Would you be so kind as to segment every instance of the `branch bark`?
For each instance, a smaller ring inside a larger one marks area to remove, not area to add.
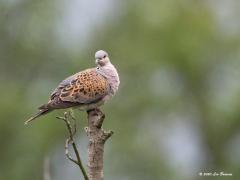
[[[102,129],[102,126],[105,116],[99,109],[94,109],[96,110],[92,110],[88,111],[88,127],[85,127],[85,130],[89,139],[88,150],[88,175],[86,172],[84,168],[81,160],[80,155],[77,149],[76,144],[74,140],[74,136],[76,132],[76,121],[75,119],[70,112],[66,112],[64,113],[64,117],[56,117],[59,119],[63,120],[65,123],[67,127],[69,133],[69,137],[66,139],[65,146],[65,154],[68,159],[74,163],[78,165],[83,175],[85,180],[103,180],[103,161],[104,145],[107,139],[113,135],[113,131],[106,131]],[[71,144],[73,148],[75,155],[77,159],[72,158],[72,157],[69,153],[69,144]],[[71,124],[70,120],[72,120],[74,124]]]
[[[104,145],[107,139],[112,136],[113,132],[114,131],[106,131],[102,129],[102,126],[105,116],[99,109],[95,109],[95,110],[88,111],[88,127],[85,128],[85,130],[89,139],[88,150],[88,176],[89,180],[103,180],[103,161]]]

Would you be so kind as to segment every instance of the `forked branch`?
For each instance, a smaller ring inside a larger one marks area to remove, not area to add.
[[[99,109],[95,109],[95,110],[88,111],[88,127],[85,128],[85,130],[89,139],[88,152],[88,175],[86,172],[84,168],[78,151],[74,140],[74,136],[76,132],[76,121],[74,117],[72,116],[70,112],[66,112],[64,113],[64,117],[56,117],[59,119],[63,120],[65,123],[67,127],[69,133],[69,137],[66,139],[65,146],[65,153],[67,158],[71,161],[78,165],[83,175],[85,180],[103,180],[103,161],[104,145],[107,139],[113,135],[113,131],[106,131],[102,129],[102,125],[105,118],[105,115]],[[76,158],[75,160],[69,153],[69,144],[71,144],[73,148]]]
[[[65,144],[65,154],[68,159],[73,162],[77,165],[78,165],[83,175],[85,180],[89,180],[89,179],[82,163],[79,152],[78,151],[76,144],[74,140],[74,136],[76,133],[76,120],[72,115],[70,112],[65,112],[64,115],[64,117],[57,117],[55,118],[60,119],[64,121],[67,127],[69,133],[69,137],[66,139]],[[71,144],[73,148],[75,155],[77,159],[75,160],[69,153],[69,144]],[[71,120],[73,125],[71,125],[70,119]]]

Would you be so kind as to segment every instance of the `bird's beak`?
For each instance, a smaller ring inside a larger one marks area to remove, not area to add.
[[[99,59],[96,59],[95,62],[97,65],[99,63]]]
[[[97,58],[99,59],[96,59],[95,63],[96,61],[96,64],[102,63],[100,62],[104,59],[101,58],[102,59]]]

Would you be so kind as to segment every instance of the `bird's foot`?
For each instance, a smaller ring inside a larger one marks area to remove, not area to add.
[[[88,116],[90,113],[94,113],[91,115],[95,115],[98,116],[96,115],[104,116],[105,117],[104,113],[98,108],[93,108],[95,109],[91,109],[87,110],[87,111]]]

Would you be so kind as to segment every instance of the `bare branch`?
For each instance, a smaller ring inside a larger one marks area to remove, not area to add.
[[[103,180],[103,161],[104,145],[107,139],[113,135],[113,131],[106,131],[102,129],[102,126],[105,116],[99,109],[95,109],[95,110],[88,111],[88,127],[85,127],[85,130],[89,138],[88,153],[88,174],[89,180]]]
[[[74,136],[76,133],[76,120],[71,113],[67,113],[67,112],[64,113],[64,117],[56,117],[59,119],[63,120],[65,123],[67,127],[69,133],[69,137],[66,139],[65,144],[65,154],[68,159],[79,166],[83,175],[85,180],[103,180],[103,161],[104,145],[107,139],[111,137],[113,135],[113,131],[109,130],[110,131],[106,131],[102,129],[102,126],[105,116],[99,109],[94,109],[96,110],[92,110],[88,111],[88,127],[85,127],[85,130],[89,139],[88,152],[88,176],[82,164],[79,153],[77,149],[76,144],[74,140]],[[69,144],[71,144],[73,148],[76,158],[75,160],[69,153]]]
[[[78,165],[79,165],[77,160],[74,160],[69,153],[69,145],[68,147],[70,139],[67,138],[65,144],[65,154],[69,160],[73,162]]]
[[[89,180],[89,179],[82,163],[79,152],[78,152],[76,144],[73,137],[76,133],[76,120],[71,113],[65,112],[64,115],[64,117],[57,117],[55,118],[60,119],[64,121],[67,127],[69,134],[69,138],[66,139],[65,144],[65,154],[68,159],[78,165],[83,175],[85,180]],[[77,160],[73,159],[69,153],[69,146],[70,142],[72,146]],[[73,122],[73,126],[71,125],[70,120],[74,121]]]

